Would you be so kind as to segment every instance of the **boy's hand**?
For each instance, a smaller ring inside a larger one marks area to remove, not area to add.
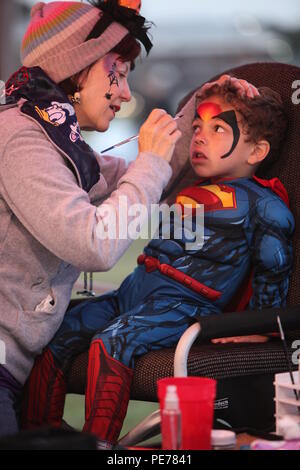
[[[224,344],[227,343],[263,343],[269,341],[269,337],[268,336],[256,335],[251,335],[247,336],[241,336],[231,337],[212,339],[211,342],[215,344],[220,343]]]
[[[230,81],[232,86],[234,86],[238,91],[241,97],[242,96],[246,96],[249,98],[253,98],[257,96],[259,96],[259,92],[257,88],[256,87],[245,80],[236,78],[237,77],[232,77],[229,75],[224,74],[216,81],[207,83],[202,86],[201,91],[204,91],[208,89],[217,84],[217,85],[221,85],[228,81]]]

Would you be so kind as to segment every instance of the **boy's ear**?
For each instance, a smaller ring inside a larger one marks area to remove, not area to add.
[[[262,140],[254,144],[253,149],[248,159],[248,163],[252,165],[254,165],[262,162],[267,156],[270,150],[270,146],[269,142],[265,140]]]

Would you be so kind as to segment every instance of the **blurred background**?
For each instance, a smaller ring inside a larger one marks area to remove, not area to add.
[[[85,133],[85,138],[94,149],[99,151],[138,132],[139,127],[153,108],[160,107],[174,114],[179,101],[190,91],[215,75],[231,67],[258,61],[279,61],[300,66],[300,0],[253,0],[246,2],[235,0],[220,1],[196,0],[142,0],[141,14],[154,23],[151,30],[154,46],[149,56],[137,61],[136,68],[132,73],[129,80],[133,95],[132,101],[124,107],[105,134],[93,133]],[[0,80],[4,81],[20,66],[19,47],[30,17],[30,8],[36,2],[32,0],[0,0]],[[108,273],[94,274],[94,290],[99,293],[118,286],[127,273],[131,272],[136,264],[137,255],[141,253],[146,240],[137,240],[122,258],[115,268]],[[66,409],[66,417],[69,423],[79,428],[83,421],[83,408],[82,397],[68,397]],[[138,403],[131,403],[123,432],[155,406]],[[133,142],[113,151],[113,155],[122,156],[129,161],[135,159],[137,154],[137,143]],[[73,294],[84,285],[81,278]]]
[[[257,61],[278,61],[300,65],[300,4],[298,0],[253,0],[246,2],[235,0],[220,1],[196,0],[143,0],[141,14],[154,23],[151,30],[154,46],[148,58],[137,61],[136,70],[129,76],[134,100],[124,108],[112,124],[110,130],[104,134],[89,133],[86,137],[95,150],[101,150],[120,140],[136,133],[144,119],[154,107],[162,107],[171,113],[175,112],[178,103],[185,94],[211,77],[231,67]],[[0,0],[0,80],[5,80],[20,66],[19,47],[30,16],[30,9],[35,0]],[[136,157],[137,145],[135,141],[119,149],[115,149],[114,154],[131,160]]]

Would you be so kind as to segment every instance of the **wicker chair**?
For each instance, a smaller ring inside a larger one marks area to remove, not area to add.
[[[213,377],[218,381],[217,398],[218,407],[215,412],[217,418],[228,422],[238,431],[269,430],[274,426],[273,384],[274,374],[288,370],[287,361],[280,339],[275,338],[266,343],[222,344],[213,344],[206,341],[211,337],[230,336],[241,334],[250,334],[264,330],[258,326],[249,330],[244,324],[240,330],[231,328],[232,323],[231,314],[225,314],[221,329],[217,330],[219,322],[209,322],[209,334],[205,334],[203,325],[202,333],[191,349],[187,366],[189,375]],[[289,289],[288,306],[292,306],[293,322],[289,325],[287,321],[284,325],[286,330],[293,330],[289,335],[289,340],[300,338],[300,308],[299,312],[299,320],[295,322],[296,305],[300,307],[300,279],[298,275],[300,271],[300,227],[297,222],[300,217],[300,199],[298,195],[298,174],[300,176],[300,161],[299,157],[300,139],[300,107],[292,103],[293,82],[300,78],[300,68],[280,63],[255,63],[236,68],[228,71],[233,75],[247,80],[257,86],[268,86],[281,93],[289,121],[288,133],[279,161],[269,173],[263,173],[263,167],[258,176],[269,178],[277,175],[288,189],[291,208],[296,220],[296,229],[294,237],[294,267]],[[157,401],[156,383],[157,379],[174,375],[174,348],[148,353],[137,360],[131,394],[131,399],[147,401]],[[70,370],[68,378],[68,392],[84,394],[88,356],[86,352],[76,358]],[[193,178],[192,172],[187,164],[183,173],[184,177],[181,181],[176,183],[176,193]],[[181,106],[192,96],[193,92],[181,102]],[[282,319],[286,310],[281,309]],[[271,327],[267,322],[266,331]],[[173,194],[168,194],[171,201]],[[226,317],[229,322],[226,327]],[[251,318],[248,324],[253,324]],[[263,318],[263,311],[259,317]],[[290,347],[290,354],[294,351]]]

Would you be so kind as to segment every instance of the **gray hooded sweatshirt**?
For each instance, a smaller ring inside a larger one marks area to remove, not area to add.
[[[128,239],[99,239],[96,232],[99,227],[104,230],[105,221],[96,208],[104,201],[117,213],[120,196],[127,196],[128,205],[142,203],[149,209],[150,205],[158,202],[172,174],[171,166],[163,159],[151,153],[140,153],[135,161],[126,168],[125,160],[96,155],[101,169],[100,179],[88,193],[81,189],[74,174],[67,165],[66,157],[47,136],[39,124],[20,112],[21,100],[18,105],[0,111],[0,339],[1,363],[22,385],[28,377],[35,358],[52,338],[60,325],[69,303],[73,286],[81,271],[107,271],[116,263],[132,242]],[[173,162],[173,180],[177,176],[188,155],[185,148],[185,155]]]

